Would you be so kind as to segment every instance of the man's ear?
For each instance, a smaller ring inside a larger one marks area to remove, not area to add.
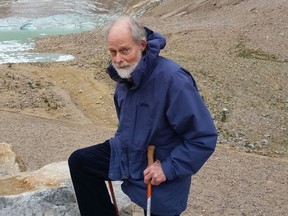
[[[141,40],[140,47],[141,45],[141,50],[142,52],[146,49],[147,45],[147,41],[145,40]]]

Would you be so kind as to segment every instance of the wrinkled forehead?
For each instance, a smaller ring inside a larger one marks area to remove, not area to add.
[[[128,28],[122,28],[114,27],[116,28],[112,28],[107,37],[107,43],[109,47],[130,46],[132,46],[136,44],[136,43],[131,34]]]

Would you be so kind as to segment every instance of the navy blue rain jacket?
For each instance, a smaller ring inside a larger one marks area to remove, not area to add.
[[[152,213],[166,216],[179,214],[186,209],[191,180],[191,176],[198,171],[214,151],[217,139],[217,132],[210,114],[198,92],[195,81],[190,73],[171,60],[159,56],[160,50],[164,48],[166,44],[165,37],[146,28],[148,45],[139,64],[131,74],[132,82],[128,82],[120,78],[111,64],[107,70],[111,78],[117,81],[114,99],[117,113],[119,120],[119,125],[114,137],[110,139],[111,153],[109,176],[112,180],[123,180],[122,189],[131,199],[131,200],[145,209],[147,188],[143,181],[143,172],[147,165],[147,158],[146,151],[149,144],[156,145],[155,158],[161,161],[163,170],[167,178],[166,182],[152,188]]]

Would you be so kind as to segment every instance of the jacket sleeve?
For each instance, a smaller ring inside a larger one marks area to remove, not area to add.
[[[167,117],[172,127],[181,138],[182,142],[173,149],[169,157],[162,161],[163,170],[168,180],[194,175],[203,165],[215,150],[217,139],[217,132],[211,116],[207,108],[197,90],[195,82],[191,76],[192,82],[186,80],[188,79],[180,80],[176,80],[179,85],[170,85],[172,86],[169,91],[169,99],[167,113]]]

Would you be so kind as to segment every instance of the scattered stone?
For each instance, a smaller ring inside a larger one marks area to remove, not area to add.
[[[263,139],[261,143],[262,145],[267,146],[268,144],[268,140],[267,139]]]
[[[254,149],[255,147],[256,146],[252,143],[248,143],[244,146],[251,149]]]

